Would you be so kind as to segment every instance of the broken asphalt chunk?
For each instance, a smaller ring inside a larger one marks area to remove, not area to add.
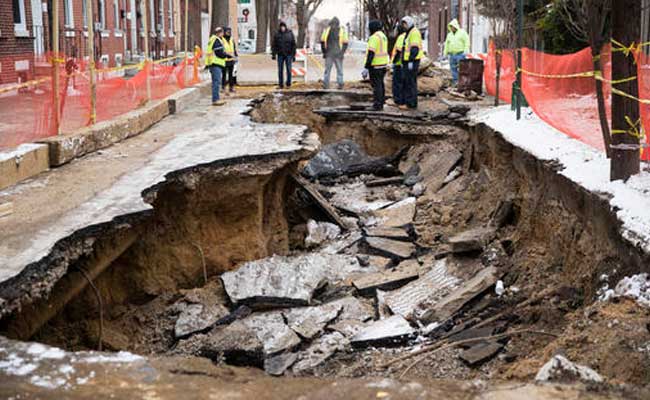
[[[342,255],[333,255],[318,253],[312,253],[293,257],[275,256],[246,263],[235,271],[223,273],[222,278],[226,292],[234,304],[244,304],[256,309],[266,308],[310,305],[314,292],[329,281],[337,281],[346,279],[349,274],[363,271],[354,257]]]
[[[377,225],[383,227],[402,227],[406,225],[412,224],[415,216],[416,206],[416,197],[410,197],[379,210],[373,211],[371,214],[379,220]]]
[[[410,237],[406,229],[402,228],[397,228],[375,227],[371,227],[369,228],[365,228],[364,231],[365,235],[371,237],[382,237],[391,239],[402,240],[410,240]]]
[[[230,313],[226,307],[220,304],[190,304],[185,306],[175,324],[174,333],[176,338],[182,338],[194,333],[202,331],[208,328]]]
[[[280,312],[270,312],[268,313],[254,314],[240,322],[256,334],[257,338],[262,342],[265,355],[269,356],[290,350],[297,346],[301,341],[297,334],[286,325]]]
[[[377,237],[367,237],[366,242],[371,249],[391,258],[406,259],[412,256],[416,252],[416,247],[413,243]]]
[[[338,225],[326,222],[317,222],[313,220],[308,220],[307,227],[308,235],[305,239],[305,246],[308,248],[316,247],[326,242],[336,238],[341,234],[341,230]]]
[[[466,363],[470,366],[475,366],[482,363],[487,361],[494,357],[497,353],[503,349],[503,344],[496,342],[486,342],[477,344],[466,350],[461,353],[459,357]]]
[[[294,364],[298,358],[298,353],[283,353],[268,358],[264,360],[264,369],[267,374],[274,376],[280,376],[284,374],[286,370],[290,368]]]
[[[451,247],[451,251],[455,253],[460,253],[476,251],[481,251],[496,237],[496,231],[494,227],[480,227],[468,230],[455,235],[449,238],[448,241]]]
[[[244,366],[262,366],[264,358],[264,346],[262,342],[254,331],[241,321],[236,321],[231,324],[215,329],[206,335],[200,335],[199,354],[212,360],[219,361],[223,357],[228,364]],[[187,340],[188,345],[197,336],[195,336]]]
[[[349,340],[342,334],[338,332],[332,332],[317,339],[304,351],[299,354],[299,360],[295,364],[292,369],[294,373],[298,373],[310,370],[320,365],[332,356],[338,351],[344,350],[349,343]]]
[[[399,289],[386,293],[385,298],[386,304],[394,314],[400,315],[407,319],[417,318],[428,309],[434,305],[453,290],[460,284],[460,280],[451,273],[447,267],[447,259],[434,261],[433,267],[421,274],[419,279],[411,282]]]
[[[311,339],[320,333],[324,329],[327,324],[336,318],[343,307],[342,303],[328,303],[321,306],[312,307],[294,308],[284,312],[283,313],[288,325],[291,329],[302,337],[307,339]]]
[[[351,343],[356,348],[371,346],[382,347],[388,347],[404,343],[413,337],[416,331],[410,325],[406,319],[398,315],[394,315],[386,319],[375,321],[365,328],[352,338]]]
[[[416,260],[408,260],[403,262],[393,269],[382,271],[375,273],[364,274],[353,280],[353,285],[361,294],[368,294],[377,289],[385,290],[398,288],[419,277],[420,273],[420,267]]]
[[[457,313],[464,305],[483,292],[495,284],[500,275],[495,267],[489,267],[481,270],[472,278],[465,282],[459,287],[436,303],[433,307],[423,313],[421,320],[425,323],[429,323],[437,321],[444,321]]]

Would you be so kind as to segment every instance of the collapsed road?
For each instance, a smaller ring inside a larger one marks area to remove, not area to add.
[[[180,130],[135,170],[116,177],[106,188],[48,219],[47,229],[18,231],[2,238],[3,266],[0,287],[0,332],[9,339],[0,341],[0,393],[10,396],[16,390],[36,396],[59,393],[80,398],[90,393],[134,395],[143,391],[160,398],[240,397],[245,398],[400,398],[647,398],[650,367],[649,311],[631,300],[597,301],[605,273],[613,280],[647,270],[650,256],[620,235],[617,219],[603,199],[558,176],[556,167],[522,152],[485,125],[470,125],[469,106],[432,99],[426,100],[426,113],[370,113],[362,109],[369,95],[362,91],[294,91],[262,95],[250,103],[235,102],[216,113],[203,101],[152,130]],[[40,189],[33,182],[25,191]]]

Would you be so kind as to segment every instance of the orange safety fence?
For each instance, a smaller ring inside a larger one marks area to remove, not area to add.
[[[600,126],[595,82],[597,78],[602,81],[608,120],[611,126],[611,53],[610,46],[606,46],[601,53],[601,71],[595,71],[591,50],[587,48],[576,53],[565,55],[552,55],[526,48],[522,49],[522,89],[526,100],[537,116],[554,128],[593,147],[604,151],[604,143]],[[642,127],[650,127],[650,58],[644,54],[637,56],[641,122]],[[516,78],[516,59],[514,50],[500,50],[502,56],[499,97],[502,101],[510,103],[512,96],[512,85]],[[498,51],[491,45],[485,61],[484,78],[487,94],[496,95],[496,59]],[[641,142],[646,145],[650,144],[650,137],[646,129],[641,129]],[[646,146],[641,152],[642,160],[650,160],[650,150]]]
[[[58,134],[54,109],[54,61],[59,63],[60,132],[65,134],[89,125],[91,121],[91,93],[88,61],[77,58],[47,55],[37,58],[32,54],[0,57],[0,66],[4,67],[0,77],[0,148],[12,147],[23,143],[36,141]],[[151,100],[158,100],[199,82],[200,52],[188,57],[174,57],[122,67],[96,70],[96,122],[106,121],[147,104],[147,79],[149,80]],[[8,72],[6,66],[12,67]]]

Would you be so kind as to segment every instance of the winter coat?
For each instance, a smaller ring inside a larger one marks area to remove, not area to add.
[[[272,52],[273,56],[291,56],[295,58],[296,54],[296,42],[295,37],[292,31],[287,29],[283,32],[279,30],[275,35],[273,39],[272,46]]]
[[[470,49],[470,39],[468,33],[460,27],[457,19],[453,19],[448,26],[448,32],[444,48],[444,55],[447,56],[451,54],[465,53],[469,53]],[[451,27],[457,28],[455,33],[452,32]]]

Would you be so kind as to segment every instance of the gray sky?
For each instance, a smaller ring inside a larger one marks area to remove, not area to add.
[[[351,21],[354,15],[355,1],[351,0],[324,0],[324,1],[320,8],[316,11],[315,17],[321,19],[328,19],[337,16],[341,21],[344,24]]]

